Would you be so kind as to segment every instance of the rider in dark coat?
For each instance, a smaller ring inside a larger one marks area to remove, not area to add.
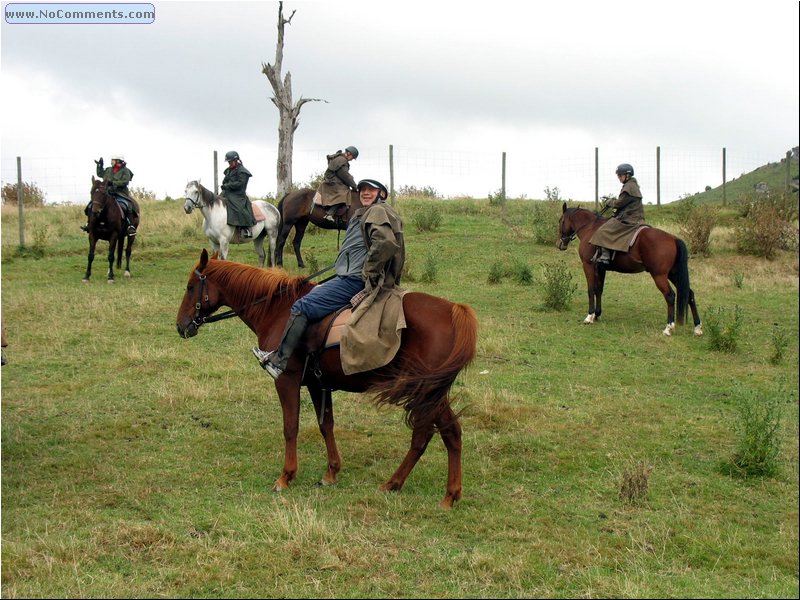
[[[128,235],[135,235],[137,231],[135,224],[139,221],[138,217],[140,212],[138,204],[129,192],[128,185],[133,177],[132,171],[127,168],[127,164],[122,154],[113,154],[111,159],[112,166],[104,168],[103,157],[96,161],[96,175],[102,178],[106,185],[106,191],[126,205],[128,210],[125,215],[128,220]],[[91,200],[83,212],[91,219]],[[88,223],[80,228],[88,233],[89,225]]]
[[[624,162],[617,167],[616,174],[623,185],[618,198],[609,200],[605,203],[605,207],[615,209],[615,214],[593,234],[590,243],[598,247],[596,258],[596,263],[608,265],[611,259],[610,250],[621,252],[628,252],[630,247],[630,240],[638,229],[643,225],[645,220],[642,202],[642,194],[634,175],[633,166]]]
[[[252,175],[243,165],[237,151],[229,151],[224,158],[230,166],[224,171],[224,176],[221,186],[221,194],[227,202],[228,216],[228,224],[233,227],[239,227],[243,238],[248,238],[252,237],[251,229],[257,222],[253,213],[252,206],[246,194],[246,190],[249,180]]]
[[[334,215],[340,207],[350,205],[351,191],[356,191],[356,183],[349,171],[349,162],[356,159],[359,153],[357,148],[348,145],[344,152],[340,150],[333,154],[326,157],[328,162],[327,167],[315,201],[328,210],[325,218],[335,222]]]

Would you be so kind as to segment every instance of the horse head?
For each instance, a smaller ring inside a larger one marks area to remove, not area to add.
[[[217,310],[220,306],[219,291],[208,283],[205,271],[209,263],[209,256],[207,250],[203,249],[201,255],[200,260],[190,274],[183,300],[178,313],[177,328],[179,335],[184,338],[194,337],[198,333],[198,329],[203,323],[205,318]]]
[[[562,215],[559,222],[559,239],[556,245],[559,250],[564,251],[566,250],[570,242],[575,239],[577,233],[571,217],[575,209],[568,209],[566,203],[563,203],[562,208]]]
[[[92,186],[90,194],[91,200],[91,211],[96,215],[100,214],[106,206],[109,195],[107,192],[105,181],[94,177],[92,177]]]
[[[185,199],[184,210],[186,214],[190,214],[194,208],[199,208],[203,205],[201,187],[197,180],[188,182],[184,192]]]

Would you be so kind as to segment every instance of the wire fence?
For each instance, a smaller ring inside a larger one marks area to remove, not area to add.
[[[532,148],[523,153],[469,151],[457,152],[393,146],[389,147],[361,147],[359,158],[351,164],[350,171],[356,179],[373,178],[393,185],[395,191],[427,189],[444,198],[461,197],[484,198],[504,192],[507,198],[541,199],[546,197],[545,190],[558,191],[559,197],[570,200],[591,201],[606,195],[618,195],[619,183],[615,175],[616,165],[625,162],[633,165],[647,204],[668,203],[689,195],[722,185],[724,165],[725,180],[730,181],[763,165],[784,159],[786,151],[778,149],[772,154],[729,148],[686,149],[666,147],[632,148],[585,148],[569,152],[549,151],[547,147]],[[87,157],[22,156],[22,181],[35,184],[44,192],[46,204],[81,204],[87,202],[95,166]],[[136,176],[130,187],[154,191],[156,197],[182,197],[186,182],[197,177],[197,165],[182,165],[176,157],[167,166],[157,157],[137,157],[132,166]],[[247,193],[254,197],[274,196],[276,183],[269,174],[275,173],[276,152],[262,151],[246,160],[247,167],[258,176],[252,179]],[[295,149],[293,157],[293,179],[297,185],[305,185],[324,171],[331,149]],[[3,154],[1,162],[2,185],[17,183],[17,157]],[[213,150],[209,150],[207,163],[201,170],[205,182],[214,182]],[[187,179],[175,178],[182,172],[187,174]]]

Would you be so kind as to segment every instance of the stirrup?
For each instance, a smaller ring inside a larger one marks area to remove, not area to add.
[[[270,358],[275,352],[267,352],[262,350],[256,346],[254,346],[251,351],[257,359],[260,365],[273,379],[277,379],[284,371],[280,369],[271,363]]]
[[[244,239],[250,239],[254,236],[252,236],[252,232],[250,228],[243,227],[242,229],[241,227],[241,237]]]
[[[136,227],[132,225],[130,225],[127,230],[127,234],[130,236],[132,236],[136,235],[137,231]]]
[[[88,224],[83,224],[85,225],[81,225],[80,228],[81,230],[88,233],[89,232],[89,228]]]

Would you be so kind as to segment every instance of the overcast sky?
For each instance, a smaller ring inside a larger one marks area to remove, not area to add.
[[[297,10],[286,30],[283,73],[291,72],[294,96],[326,100],[304,105],[295,137],[294,180],[301,183],[325,169],[325,155],[351,144],[362,154],[350,167],[355,178],[389,179],[388,146],[395,146],[395,185],[429,186],[446,195],[467,194],[480,198],[500,188],[501,152],[507,152],[508,195],[542,198],[544,186],[560,188],[563,198],[594,199],[594,148],[600,148],[601,194],[619,191],[613,167],[620,162],[633,162],[647,201],[655,201],[655,147],[661,146],[664,202],[721,182],[721,148],[727,148],[729,179],[768,161],[776,161],[798,143],[798,1],[790,0],[756,2],[551,2],[353,1],[345,2],[284,2],[285,17]],[[278,2],[253,2],[155,2],[154,24],[130,25],[2,25],[2,182],[16,180],[15,156],[23,156],[23,177],[47,187],[49,201],[84,201],[96,158],[122,152],[135,174],[133,185],[178,198],[191,178],[213,186],[212,153],[236,149],[254,176],[248,191],[254,196],[276,192],[277,114],[261,63],[275,61]]]

